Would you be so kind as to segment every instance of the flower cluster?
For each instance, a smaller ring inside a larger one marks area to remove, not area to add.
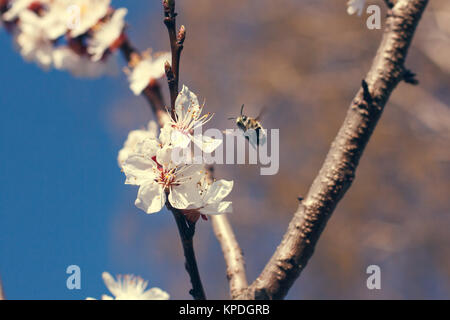
[[[211,118],[211,114],[201,115],[203,107],[199,105],[197,96],[184,85],[176,100],[175,107],[175,117],[162,128],[158,138],[156,135],[156,124],[150,122],[148,130],[137,130],[130,132],[123,148],[119,153],[118,162],[126,176],[126,184],[140,186],[135,204],[139,208],[149,214],[158,212],[167,204],[174,208],[181,210],[191,221],[208,214],[220,214],[232,212],[232,203],[228,201],[223,201],[233,188],[233,181],[220,180],[211,182],[202,164],[192,164],[186,151],[191,141],[205,152],[212,153],[223,141],[198,134],[193,134],[193,129],[202,126]]]
[[[112,293],[114,297],[107,295],[102,295],[102,300],[168,300],[170,295],[166,292],[158,288],[153,288],[146,290],[147,286],[147,282],[142,279],[142,278],[131,275],[119,276],[117,277],[117,281],[107,272],[103,272],[102,277],[108,290]],[[93,298],[87,298],[87,300],[96,300]]]
[[[89,76],[93,77],[118,71],[116,61],[108,58],[121,45],[125,38],[124,31],[125,23],[124,19],[128,9],[122,8],[116,10],[110,7],[110,0],[0,0],[0,19],[8,31],[12,33],[19,51],[26,60],[35,62],[45,69],[53,68],[70,71],[79,76]]]

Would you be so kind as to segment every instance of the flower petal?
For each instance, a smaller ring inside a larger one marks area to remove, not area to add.
[[[201,214],[214,215],[218,215],[227,213],[231,213],[233,211],[232,206],[232,202],[228,201],[224,201],[222,202],[214,203],[206,206],[200,209]]]
[[[167,169],[171,168],[173,163],[172,158],[172,154],[173,148],[170,146],[165,145],[164,147],[158,149],[156,153],[156,159],[158,163],[158,164],[162,165],[165,169]]]
[[[109,273],[107,272],[103,272],[102,274],[102,278],[106,286],[111,293],[116,296],[116,295],[120,294],[121,290],[121,287],[119,282],[115,280],[113,276]]]
[[[206,204],[210,204],[217,203],[223,200],[232,190],[234,183],[233,181],[229,181],[222,179],[217,181],[216,181],[208,188],[203,200]]]
[[[179,120],[183,119],[185,115],[185,112],[188,112],[188,110],[193,110],[188,108],[192,107],[199,109],[199,104],[198,99],[195,93],[191,92],[187,86],[183,85],[182,89],[178,95],[175,104],[175,110]]]
[[[143,156],[138,154],[131,154],[126,160],[123,164],[122,169],[126,175],[126,179],[125,184],[136,185],[141,185],[147,181],[154,179],[155,175],[153,168],[155,167],[154,161]]]
[[[136,207],[144,211],[148,214],[159,212],[165,204],[166,200],[166,196],[164,190],[161,185],[160,185],[155,182],[151,182],[144,185],[141,185],[138,192],[137,198],[135,202]]]
[[[168,198],[170,203],[174,208],[179,209],[186,209],[191,205],[200,203],[201,201],[200,195],[196,187],[196,183],[187,183],[172,187]]]
[[[148,290],[144,293],[145,299],[150,300],[168,300],[170,297],[170,295],[166,292],[159,288],[157,288],[156,287]]]
[[[170,140],[173,147],[181,148],[183,149],[188,147],[191,141],[190,136],[181,132],[177,130],[173,130],[171,134],[171,140]]]
[[[199,134],[192,137],[193,141],[203,152],[208,153],[212,153],[215,149],[221,145],[222,141],[221,139],[217,139],[207,136]]]

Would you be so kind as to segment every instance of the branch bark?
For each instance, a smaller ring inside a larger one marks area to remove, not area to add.
[[[308,194],[300,204],[280,244],[260,275],[241,297],[249,299],[283,299],[300,274],[313,254],[315,246],[327,222],[337,205],[351,185],[355,177],[355,172],[363,152],[380,117],[390,95],[400,81],[404,80],[405,71],[404,62],[417,25],[427,4],[428,0],[398,0],[387,18],[385,23],[386,27],[378,50],[366,79],[351,104],[343,124],[333,142],[322,167],[309,190]]]
[[[219,215],[215,216],[212,216],[212,222],[214,233],[221,246],[224,257],[227,267],[227,278],[229,282],[231,298],[234,299],[243,299],[242,295],[248,287],[245,268],[245,263],[242,251],[236,239],[229,221],[225,215]]]
[[[192,288],[189,293],[193,296],[194,300],[206,300],[206,295],[205,295],[199,272],[195,256],[194,248],[193,243],[193,239],[195,232],[195,222],[191,222],[185,218],[185,215],[178,210],[171,207],[169,203],[167,203],[167,207],[172,213],[175,219],[178,229],[183,248],[184,253],[185,257],[185,266],[186,270],[190,276],[190,280],[192,285]]]
[[[230,294],[232,299],[239,299],[248,287],[247,276],[246,278],[245,261],[240,246],[235,236],[231,225],[226,215],[213,215],[211,217],[213,229],[216,237],[221,246],[227,268],[227,277],[230,287]],[[214,179],[214,167],[211,166],[207,168],[209,173],[208,178],[212,182]]]
[[[183,45],[185,40],[186,32],[185,27],[181,26],[179,31],[177,34],[176,27],[176,18],[177,14],[175,11],[175,0],[163,0],[164,16],[164,22],[168,30],[171,50],[171,56],[172,62],[170,66],[166,66],[166,72],[168,80],[170,95],[172,116],[174,116],[175,108],[175,102],[178,95],[179,87],[179,71],[181,51],[183,50]]]

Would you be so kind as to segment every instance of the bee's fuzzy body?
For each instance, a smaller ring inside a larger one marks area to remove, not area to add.
[[[252,118],[243,114],[244,104],[241,108],[240,116],[236,118],[229,118],[232,119],[236,119],[236,124],[241,131],[243,131],[245,137],[249,142],[252,146],[256,147],[265,143],[266,141],[266,130],[264,130],[259,120],[260,116],[256,118]],[[252,132],[248,133],[249,129],[250,131],[254,130],[255,134]]]

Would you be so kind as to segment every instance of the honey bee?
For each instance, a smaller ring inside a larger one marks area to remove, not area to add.
[[[263,145],[266,141],[266,130],[262,126],[260,122],[260,117],[261,119],[262,112],[256,118],[252,118],[243,114],[244,103],[241,108],[240,116],[236,118],[234,117],[228,119],[231,120],[236,120],[236,124],[241,131],[243,131],[245,137],[249,142],[251,144],[255,147],[261,145]]]

